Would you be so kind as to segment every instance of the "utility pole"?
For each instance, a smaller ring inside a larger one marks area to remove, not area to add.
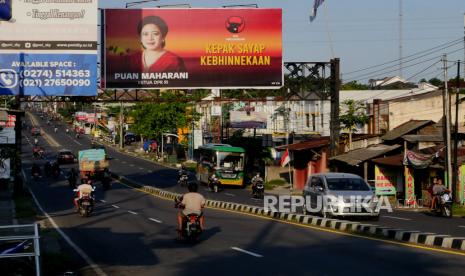
[[[452,178],[455,194],[453,194],[453,198],[455,202],[459,203],[460,201],[460,197],[459,193],[460,189],[460,185],[458,177],[458,168],[459,170],[457,158],[458,158],[458,123],[459,103],[460,81],[460,60],[458,60],[457,63],[457,68],[456,87],[455,110],[455,115],[454,138],[454,151],[453,174],[453,178]]]
[[[444,82],[443,105],[444,114],[443,121],[443,126],[445,129],[445,137],[444,137],[446,144],[446,159],[447,181],[446,185],[451,191],[453,195],[455,193],[451,184],[452,169],[451,162],[451,143],[450,136],[451,138],[450,119],[450,97],[448,89],[447,76],[447,55],[445,54],[443,55],[444,77]]]
[[[124,111],[123,107],[123,103],[124,102],[120,101],[120,140],[119,142],[121,150],[124,146],[124,133],[123,129],[124,125],[124,117],[123,113]]]
[[[339,114],[339,101],[340,79],[339,80],[340,72],[340,62],[339,58],[331,59],[331,83],[330,92],[331,94],[330,99],[331,103],[330,136],[330,152],[332,158],[338,154],[339,138],[340,127]]]
[[[402,27],[403,23],[402,4],[402,0],[399,0],[399,77],[403,78],[402,77],[402,58],[403,52],[402,54],[403,35],[403,31]]]

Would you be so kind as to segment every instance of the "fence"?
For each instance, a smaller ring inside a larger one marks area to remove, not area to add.
[[[0,259],[7,258],[15,258],[34,257],[35,263],[35,268],[36,276],[41,276],[40,253],[40,244],[39,240],[40,238],[39,233],[40,229],[39,224],[35,223],[35,224],[18,225],[14,225],[0,226],[0,242],[4,242],[23,241],[11,247],[4,250],[0,251]],[[27,232],[31,232],[34,234],[28,235],[18,235],[18,233],[26,230],[31,229]],[[27,250],[29,242],[33,246],[32,250]],[[14,235],[7,233],[2,232],[13,232]],[[11,243],[14,245],[16,243]]]

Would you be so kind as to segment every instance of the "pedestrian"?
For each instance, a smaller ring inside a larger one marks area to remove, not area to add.
[[[148,154],[149,152],[150,147],[149,146],[150,141],[146,140],[145,139],[143,146],[143,148],[144,152]]]
[[[155,153],[156,155],[157,153],[157,148],[158,146],[156,141],[154,140],[152,141],[150,147],[151,145],[151,152]]]

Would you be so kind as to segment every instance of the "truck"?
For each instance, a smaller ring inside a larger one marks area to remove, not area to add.
[[[104,189],[109,189],[111,181],[111,177],[109,173],[109,162],[106,158],[106,154],[104,149],[88,149],[86,150],[82,150],[78,152],[78,158],[80,175],[81,179],[89,179],[93,181],[101,181]]]

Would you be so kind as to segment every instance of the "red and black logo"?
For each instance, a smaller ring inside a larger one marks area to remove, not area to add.
[[[242,32],[245,26],[245,23],[243,18],[238,16],[230,16],[226,22],[226,29],[231,33],[236,34]]]

